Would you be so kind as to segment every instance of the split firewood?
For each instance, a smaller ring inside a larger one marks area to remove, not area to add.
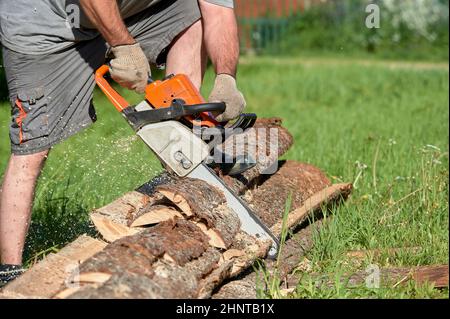
[[[217,230],[210,228],[205,224],[204,223],[191,220],[192,223],[199,227],[200,230],[209,238],[209,242],[208,242],[210,246],[215,247],[221,249],[227,249],[227,245],[223,239],[221,235]]]
[[[340,200],[345,200],[350,194],[352,190],[352,184],[336,184],[325,189],[319,192],[305,201],[304,205],[298,209],[295,210],[289,214],[285,226],[282,221],[280,221],[270,228],[275,235],[281,236],[282,232],[284,226],[288,229],[292,229],[294,228],[303,222],[314,212],[319,211],[323,207]]]
[[[270,243],[262,244],[253,238],[241,232],[237,233],[230,249],[243,250],[246,254],[228,261],[221,260],[221,255],[215,248],[211,248],[208,244],[209,240],[198,226],[187,220],[176,220],[161,223],[138,234],[120,239],[86,262],[80,268],[80,274],[94,272],[105,272],[112,275],[110,279],[99,287],[82,289],[70,298],[196,298],[210,295],[212,291],[226,279],[235,276],[252,265],[256,259],[264,257]],[[316,200],[321,200],[322,202],[309,201],[304,211],[310,212],[322,206],[324,202],[323,196],[315,196]],[[163,257],[170,256],[170,261]],[[251,249],[255,254],[248,253]],[[341,197],[336,195],[336,199]]]

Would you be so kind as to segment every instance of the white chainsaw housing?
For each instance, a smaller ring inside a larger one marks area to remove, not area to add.
[[[136,133],[152,150],[157,156],[179,176],[184,177],[190,173],[209,156],[209,146],[197,136],[190,131],[187,127],[176,121],[166,121],[160,123],[150,124],[145,126]]]

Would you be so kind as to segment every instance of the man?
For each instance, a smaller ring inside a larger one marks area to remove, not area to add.
[[[36,182],[51,147],[88,126],[95,120],[95,112],[92,106],[92,93],[95,86],[93,72],[105,62],[105,55],[111,57],[111,77],[124,87],[143,93],[150,73],[149,61],[154,64],[166,64],[166,74],[184,73],[200,88],[206,64],[206,53],[210,57],[217,75],[209,101],[224,101],[227,105],[226,111],[217,117],[219,121],[226,121],[237,117],[245,106],[245,100],[237,88],[235,79],[239,50],[236,21],[233,9],[233,0],[18,0],[12,1],[0,0],[0,32],[3,48],[3,57],[12,107],[12,118],[10,133],[12,153],[4,177],[0,199],[0,284],[10,281],[22,273],[22,255],[29,224]]]

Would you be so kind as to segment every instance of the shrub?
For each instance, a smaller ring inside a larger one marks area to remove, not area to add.
[[[401,58],[448,59],[448,28],[449,24],[448,1],[436,0],[410,0],[406,1],[388,0],[369,1],[365,0],[342,0],[340,1],[326,1],[292,17],[287,30],[281,44],[281,51],[287,54],[296,54],[306,51],[315,51],[338,52],[347,54],[361,52],[394,58]],[[365,22],[367,15],[365,8],[370,3],[375,3],[379,5],[381,18],[380,28],[367,29]]]

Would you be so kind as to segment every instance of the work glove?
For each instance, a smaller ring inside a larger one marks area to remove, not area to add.
[[[123,45],[110,48],[113,57],[110,63],[110,74],[113,79],[122,86],[131,90],[135,90],[136,92],[141,94],[144,93],[151,73],[150,65],[148,60],[140,45],[138,43],[131,45]]]
[[[217,122],[226,122],[234,119],[238,117],[243,111],[246,105],[245,99],[242,93],[238,90],[235,79],[233,76],[226,74],[218,74],[215,80],[215,84],[213,89],[209,97],[209,103],[224,102],[226,105],[226,111],[216,117]]]

